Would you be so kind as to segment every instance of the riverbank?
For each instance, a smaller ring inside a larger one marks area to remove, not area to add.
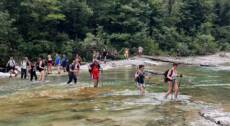
[[[129,58],[130,59],[124,60],[109,61],[105,64],[106,63],[102,62],[101,63],[103,70],[107,70],[119,68],[125,68],[135,66],[137,66],[141,64],[148,66],[157,66],[175,62],[189,65],[195,65],[207,67],[213,67],[213,69],[218,70],[223,70],[230,69],[229,64],[230,66],[230,52],[220,52],[212,55],[202,56],[184,57],[180,57],[160,56],[147,56],[137,57],[137,56]],[[86,63],[85,65],[82,65],[80,69],[84,71],[87,71],[90,63]],[[9,73],[4,73],[0,72],[0,78],[2,78],[9,77]],[[55,74],[50,74],[50,76],[56,76],[57,70],[54,66],[53,73]],[[66,71],[64,74],[63,71],[61,75],[67,75]],[[157,61],[152,59],[161,59]]]

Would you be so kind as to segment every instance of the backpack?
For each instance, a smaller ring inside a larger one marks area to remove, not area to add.
[[[137,82],[139,78],[139,74],[138,71],[137,71],[134,76],[134,81]]]
[[[164,74],[164,81],[167,82],[168,76],[167,78],[168,72],[171,70],[169,69],[168,69],[164,72],[163,76]],[[172,76],[173,72],[174,71],[171,71],[170,76]]]
[[[66,67],[66,71],[69,72],[70,70],[70,65],[72,64],[67,64]]]
[[[39,63],[38,61],[36,64],[36,69],[39,70],[40,70]]]

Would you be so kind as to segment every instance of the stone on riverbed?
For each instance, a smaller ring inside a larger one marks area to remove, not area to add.
[[[222,126],[230,126],[230,112],[224,112],[221,110],[201,110],[199,113],[200,115],[206,119],[211,121]]]

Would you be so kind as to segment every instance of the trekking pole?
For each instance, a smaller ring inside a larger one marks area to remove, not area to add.
[[[103,88],[103,70],[101,70],[101,75],[102,73],[101,78],[101,85]]]

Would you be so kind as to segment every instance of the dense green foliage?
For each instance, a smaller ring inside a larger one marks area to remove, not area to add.
[[[127,46],[133,54],[138,46],[144,47],[144,52],[149,55],[160,54],[165,54],[185,56],[190,55],[202,55],[230,49],[230,0],[1,0],[0,5],[0,50],[1,62],[6,60],[9,56],[13,55],[18,57],[23,56],[36,57],[40,55],[45,55],[56,52],[66,53],[68,56],[72,56],[73,52],[77,50],[82,56],[87,58],[93,50],[112,49],[121,50]]]

